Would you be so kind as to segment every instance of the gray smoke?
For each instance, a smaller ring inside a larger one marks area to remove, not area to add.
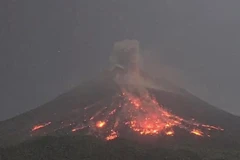
[[[151,58],[151,52],[146,50],[141,49],[139,41],[126,39],[126,40],[115,42],[113,46],[113,50],[110,56],[110,61],[112,69],[117,68],[115,67],[122,69],[124,72],[124,74],[117,75],[115,79],[118,84],[131,91],[135,91],[142,92],[146,91],[147,88],[153,88],[159,90],[163,90],[171,92],[179,92],[179,88],[174,85],[167,83],[161,81],[162,78],[170,80],[172,83],[171,79],[175,80],[175,81],[179,82],[179,78],[177,78],[178,74],[175,73],[174,70],[164,65],[160,64]],[[159,78],[156,82],[155,78]],[[139,54],[143,52],[143,55]],[[143,62],[144,59],[144,64]]]
[[[124,74],[117,75],[115,79],[116,82],[122,87],[132,92],[132,91],[137,92],[141,94],[147,92],[147,88],[163,89],[151,79],[151,77],[144,75],[144,69],[143,60],[141,54],[141,50],[139,41],[135,40],[131,40],[127,39],[128,40],[119,41],[113,44],[113,51],[110,57],[111,66],[114,68],[119,67],[117,68],[121,68],[124,72]]]
[[[139,60],[140,62],[140,51],[139,42],[136,40],[127,40],[129,39],[121,41],[115,43],[113,47],[113,51],[111,56],[110,57],[110,62],[111,62],[113,66],[117,65],[121,66],[126,70],[129,72],[133,72],[138,73],[140,69]]]
[[[118,84],[132,91],[133,90],[137,90],[141,93],[143,89],[144,91],[144,86],[142,84],[142,78],[140,74],[140,46],[138,41],[136,40],[127,40],[129,39],[121,41],[115,43],[113,47],[113,51],[110,57],[110,61],[112,65],[112,67],[120,67],[124,70],[125,74],[120,75],[115,79]]]

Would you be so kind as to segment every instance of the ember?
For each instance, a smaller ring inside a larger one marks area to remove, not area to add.
[[[194,128],[191,132],[191,133],[196,135],[199,136],[203,136],[203,132],[199,130],[195,129]]]
[[[75,131],[81,130],[87,127],[84,126],[82,127],[77,127],[72,129],[72,132],[77,132]]]
[[[174,134],[174,132],[172,131],[168,131],[167,130],[166,135],[171,136],[175,135]]]
[[[118,136],[117,132],[116,132],[112,130],[111,129],[111,134],[105,138],[107,139],[105,140],[112,140],[118,137]]]
[[[103,121],[99,121],[96,123],[96,127],[101,128],[107,123]]]

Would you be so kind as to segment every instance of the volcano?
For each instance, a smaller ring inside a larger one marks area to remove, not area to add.
[[[0,144],[3,146],[17,143],[41,136],[52,135],[56,136],[85,134],[92,135],[101,139],[108,141],[116,139],[120,137],[141,142],[146,142],[158,145],[165,145],[177,143],[179,144],[189,142],[195,144],[206,144],[215,146],[230,147],[239,147],[240,139],[240,118],[217,108],[207,103],[196,97],[187,91],[172,84],[165,79],[153,77],[138,67],[138,43],[135,41],[126,41],[117,43],[114,47],[114,53],[111,59],[113,63],[111,67],[92,79],[83,83],[77,87],[49,102],[35,109],[0,123]]]

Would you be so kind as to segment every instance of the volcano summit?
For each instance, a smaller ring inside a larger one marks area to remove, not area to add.
[[[126,40],[115,43],[112,54],[110,57],[111,67],[95,78],[82,84],[76,88],[60,96],[48,103],[35,109],[0,123],[0,143],[2,146],[20,142],[40,136],[49,135],[66,135],[89,134],[105,140],[112,140],[121,137],[128,139],[134,139],[140,141],[150,141],[150,139],[157,139],[163,142],[167,139],[171,143],[179,143],[189,141],[205,142],[214,145],[231,146],[239,146],[240,134],[240,118],[216,108],[199,99],[183,89],[179,88],[162,78],[153,77],[147,74],[140,66],[140,50],[138,41],[134,40]]]

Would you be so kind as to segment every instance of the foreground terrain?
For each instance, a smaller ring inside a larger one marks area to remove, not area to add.
[[[90,136],[73,136],[57,137],[47,136],[22,143],[18,145],[8,147],[1,150],[1,160],[67,160],[65,159],[74,160],[95,160],[99,159],[112,160],[147,160],[145,159],[154,160],[197,160],[240,160],[240,153],[239,151],[224,149],[225,150],[217,149],[213,149],[204,147],[202,148],[194,148],[186,146],[177,146],[177,145],[165,147],[153,147],[150,145],[145,145],[134,142],[129,140],[121,139],[116,139],[112,141],[102,141],[94,137]]]

